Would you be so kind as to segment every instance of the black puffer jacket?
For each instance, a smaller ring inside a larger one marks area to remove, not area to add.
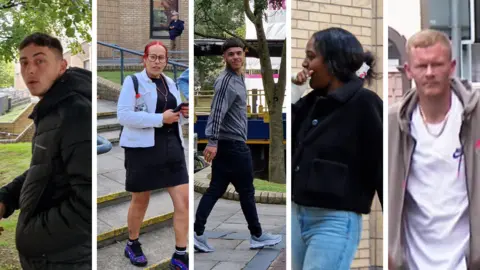
[[[16,233],[16,243],[23,269],[91,269],[91,233],[92,207],[91,203],[92,189],[92,114],[91,105],[92,93],[91,72],[77,68],[69,68],[54,84],[44,97],[39,101],[30,117],[34,120],[36,130],[32,143],[32,158],[29,170],[0,189],[0,200],[8,207],[4,219],[9,216],[17,209],[21,210],[18,221]]]

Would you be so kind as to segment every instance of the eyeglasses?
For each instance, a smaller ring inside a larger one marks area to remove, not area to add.
[[[149,54],[148,57],[147,57],[150,62],[154,62],[158,59],[160,63],[165,63],[166,61],[166,56],[162,55]]]

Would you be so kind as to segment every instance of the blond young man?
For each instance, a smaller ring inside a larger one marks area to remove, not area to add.
[[[403,101],[391,107],[389,113],[389,233],[389,269],[480,269],[480,179],[480,117],[479,92],[467,90],[459,79],[453,77],[457,62],[452,57],[451,45],[447,36],[440,32],[432,30],[424,30],[410,37],[406,47],[408,58],[405,69],[409,78],[415,80],[416,88],[409,91],[404,97]]]

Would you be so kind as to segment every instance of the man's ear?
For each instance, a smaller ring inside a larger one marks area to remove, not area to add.
[[[411,71],[410,66],[407,61],[406,63],[405,61],[404,66],[404,70],[406,74],[408,79],[410,80],[414,79],[413,78]]]
[[[62,58],[61,63],[60,75],[63,75],[65,72],[68,66],[68,62],[64,59],[63,60]]]

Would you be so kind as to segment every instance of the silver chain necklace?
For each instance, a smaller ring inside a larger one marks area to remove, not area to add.
[[[443,120],[443,124],[439,132],[436,134],[430,131],[425,115],[421,106],[419,104],[420,113],[422,117],[422,119],[428,133],[432,136],[436,138],[440,137],[444,131],[449,117],[450,111],[449,109],[448,113],[445,116]]]

